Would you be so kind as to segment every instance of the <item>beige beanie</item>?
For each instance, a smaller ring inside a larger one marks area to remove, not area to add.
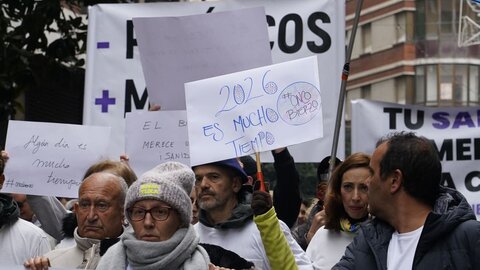
[[[167,162],[161,164],[146,172],[135,181],[128,190],[125,202],[125,212],[138,201],[150,199],[159,200],[165,202],[179,213],[183,226],[187,227],[191,220],[192,212],[192,208],[190,196],[195,180],[194,172],[187,166],[178,162]]]

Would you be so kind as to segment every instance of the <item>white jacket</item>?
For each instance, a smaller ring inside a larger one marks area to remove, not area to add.
[[[47,236],[42,229],[29,222],[19,218],[16,222],[11,225],[4,225],[0,230],[0,262],[3,266],[18,265],[22,265],[26,260],[36,256],[40,256],[48,252],[51,248]]]
[[[199,222],[194,226],[200,238],[200,243],[204,243],[217,245],[234,252],[245,259],[254,263],[256,268],[256,269],[271,270],[269,263],[262,241],[259,231],[253,220],[251,220],[241,227],[237,228],[219,229],[203,225]],[[311,270],[313,267],[309,259],[305,253],[293,238],[287,225],[281,221],[279,221],[282,230],[292,250],[299,269],[306,270]]]
[[[317,270],[329,270],[341,259],[345,252],[346,247],[352,242],[356,234],[339,231],[325,229],[323,226],[319,228],[310,242],[305,253],[309,256],[313,263],[314,268]]]

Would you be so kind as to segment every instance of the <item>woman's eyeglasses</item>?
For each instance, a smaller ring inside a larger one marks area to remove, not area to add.
[[[150,213],[151,216],[154,220],[159,221],[163,221],[167,219],[172,208],[170,207],[155,207],[150,209],[146,209],[141,207],[131,207],[128,212],[129,216],[132,221],[139,221],[144,220],[147,213]]]

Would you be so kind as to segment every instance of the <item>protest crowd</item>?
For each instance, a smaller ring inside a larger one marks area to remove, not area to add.
[[[74,205],[69,211],[57,197],[0,193],[0,216],[1,262],[13,265],[23,265],[29,269],[180,269],[442,269],[477,269],[479,265],[480,225],[464,197],[457,191],[440,185],[441,166],[438,155],[428,139],[411,133],[401,132],[390,134],[379,141],[373,154],[355,153],[338,162],[325,190],[318,192],[317,211],[309,213],[310,227],[299,231],[300,223],[290,218],[299,215],[301,202],[299,187],[301,177],[287,148],[272,150],[279,179],[273,196],[268,192],[257,190],[254,180],[246,173],[249,157],[245,163],[235,158],[190,167],[178,162],[165,162],[138,176],[129,168],[126,156],[120,161],[101,161],[90,166],[78,190],[78,198],[68,202]],[[3,180],[3,169],[12,158],[3,150],[0,161]],[[290,203],[280,202],[283,198],[277,194],[288,197]],[[324,169],[320,163],[319,176]],[[320,187],[325,182],[318,178]]]
[[[13,180],[7,174],[36,169],[32,167],[19,168],[12,166],[23,158],[13,154],[19,149],[3,149],[0,158],[0,270],[11,268],[36,270],[53,269],[124,270],[173,270],[255,269],[270,270],[368,269],[389,270],[480,269],[480,223],[466,198],[456,189],[444,186],[442,180],[442,165],[437,148],[430,138],[408,131],[392,131],[379,138],[372,153],[355,152],[340,158],[319,153],[314,201],[303,197],[300,187],[304,178],[296,166],[292,145],[320,138],[316,135],[294,133],[304,141],[270,148],[263,152],[272,158],[276,184],[270,189],[262,177],[260,156],[242,155],[257,147],[282,142],[284,130],[257,132],[255,137],[241,136],[228,142],[220,140],[229,133],[198,111],[195,116],[204,122],[202,139],[233,145],[235,154],[223,159],[210,158],[217,149],[198,145],[203,144],[189,139],[190,153],[175,153],[176,142],[154,138],[145,139],[143,148],[149,151],[167,147],[169,159],[158,163],[144,171],[138,170],[128,152],[117,159],[100,158],[83,165],[82,177],[69,180],[50,174],[48,182],[65,184],[66,189],[76,191],[73,197],[57,197],[57,190],[36,190],[37,186],[17,182],[17,186],[12,187]],[[289,112],[290,127],[297,127],[322,117],[319,103],[312,102],[294,111],[288,110],[281,114],[283,98],[299,103],[308,98],[320,100],[320,93],[313,84],[300,82],[278,94],[276,81],[263,82],[278,69],[258,72],[262,76],[262,95],[249,97],[240,84],[232,87],[234,106],[213,112],[220,117],[235,109],[234,128],[248,132],[255,127],[288,121],[282,118]],[[274,96],[277,111],[265,105],[254,111],[240,111],[249,100]],[[67,162],[56,163],[37,159],[34,166],[69,169]],[[33,137],[23,148],[33,147],[33,154],[49,144]],[[305,65],[318,66],[314,57],[297,63],[298,67]],[[141,127],[152,131],[161,124],[148,122]],[[185,164],[175,158],[195,157],[195,163]],[[11,193],[7,188],[18,188],[31,192]],[[160,106],[152,101],[150,111],[160,111]],[[199,149],[210,159],[206,162],[198,155]],[[187,108],[191,105],[188,100],[199,99],[186,94]],[[313,116],[303,123],[303,117],[309,112]],[[69,148],[63,139],[58,148]],[[85,151],[87,145],[78,145],[78,151]],[[307,73],[293,68],[291,74]],[[309,27],[315,28],[315,22],[308,20]],[[264,41],[266,50],[270,53],[269,43]],[[264,25],[265,12],[259,16]],[[305,95],[296,96],[298,88]],[[325,126],[323,130],[334,128]]]

